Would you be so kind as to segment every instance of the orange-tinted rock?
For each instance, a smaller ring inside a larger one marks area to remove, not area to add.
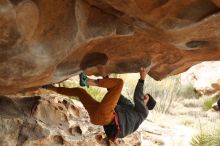
[[[9,94],[18,92],[26,88],[38,87],[45,84],[59,82],[68,78],[84,69],[90,74],[126,73],[137,72],[140,66],[148,66],[154,64],[149,74],[155,79],[160,80],[168,76],[183,72],[193,65],[203,61],[220,59],[219,41],[220,33],[220,16],[219,12],[220,0],[193,0],[189,1],[183,0],[163,0],[159,1],[151,0],[129,0],[125,1],[121,0],[56,0],[56,3],[52,0],[0,0],[0,95]]]

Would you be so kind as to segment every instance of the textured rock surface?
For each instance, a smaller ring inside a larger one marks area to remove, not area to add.
[[[71,146],[80,145],[85,145],[89,143],[92,145],[99,145],[99,143],[107,144],[107,141],[104,141],[104,134],[102,128],[103,127],[92,125],[89,120],[88,114],[85,110],[80,102],[76,101],[71,101],[70,99],[55,95],[48,95],[43,89],[43,96],[26,97],[27,95],[19,95],[7,97],[1,97],[0,105],[1,109],[0,114],[1,128],[0,137],[0,145],[9,146],[16,146],[24,145],[22,146],[41,145],[47,146],[56,145],[67,145]],[[33,92],[28,92],[29,95],[33,95]],[[39,94],[40,92],[34,93],[35,94]]]
[[[101,0],[56,0],[56,3],[52,0],[0,0],[0,94],[3,95],[14,93],[21,90],[63,80],[86,69],[89,74],[95,74],[137,72],[140,66],[146,66],[153,65],[150,72],[151,76],[158,80],[170,75],[177,74],[184,71],[191,66],[204,60],[220,60],[219,42],[220,32],[220,16],[219,12],[220,0],[135,0]]]
[[[46,91],[42,89],[35,93],[31,92],[14,96],[2,97],[0,99],[0,145],[3,146],[117,146],[123,146],[127,145],[138,146],[142,145],[159,146],[171,145],[176,146],[187,146],[194,131],[186,127],[171,125],[173,126],[160,126],[151,122],[146,120],[139,128],[136,132],[123,139],[118,139],[114,144],[106,139],[102,126],[96,126],[90,123],[88,114],[85,110],[81,103],[75,100],[71,100],[66,97]],[[35,97],[26,97],[28,96],[33,96]],[[34,96],[35,95],[42,95],[40,96]]]

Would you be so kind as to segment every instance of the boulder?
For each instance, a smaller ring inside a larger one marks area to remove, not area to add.
[[[137,72],[141,66],[152,67],[149,73],[155,80],[160,80],[166,77],[186,71],[189,67],[205,60],[220,60],[219,40],[220,34],[220,14],[218,13],[220,5],[220,0],[192,0],[188,1],[184,0],[147,0],[126,0],[56,0],[56,3],[52,0],[0,0],[0,95],[12,94],[51,83],[57,83],[79,73],[83,70],[89,74],[100,75],[111,73],[128,73]]]
[[[209,62],[204,62],[199,64],[192,67],[187,71],[181,74],[181,81],[183,85],[191,84],[194,87],[195,91],[201,95],[205,95],[214,97],[218,98],[220,93],[219,90],[220,92],[220,67],[219,69],[220,62],[218,61],[213,61]]]
[[[113,146],[136,145],[149,145],[153,146],[174,145],[189,145],[192,136],[196,131],[190,128],[183,126],[171,124],[170,126],[157,124],[146,119],[136,132],[133,133],[122,139],[118,139],[113,143],[107,139],[102,126],[99,126],[91,124],[88,113],[80,102],[76,100],[72,100],[68,98],[43,89],[41,89],[36,92],[27,92],[24,94],[19,94],[12,96],[1,96],[0,101],[0,146],[32,146],[36,145],[49,146],[53,145],[60,146]]]

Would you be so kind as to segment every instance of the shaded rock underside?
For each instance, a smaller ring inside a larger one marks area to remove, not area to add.
[[[183,72],[193,65],[203,61],[216,60],[220,59],[219,41],[220,33],[220,15],[219,10],[220,4],[220,0],[135,0],[59,0],[24,0],[0,0],[0,94],[4,95],[18,92],[27,88],[38,87],[45,84],[59,82],[79,73],[81,70],[85,70],[89,74],[101,75],[111,73],[126,73],[137,72],[140,66],[151,66],[149,74],[156,80],[160,80],[168,76]]]

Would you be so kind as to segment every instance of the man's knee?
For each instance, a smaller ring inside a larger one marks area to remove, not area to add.
[[[119,78],[118,79],[119,83],[123,84],[123,80]]]
[[[118,78],[117,81],[119,86],[123,86],[124,83],[123,80]]]

